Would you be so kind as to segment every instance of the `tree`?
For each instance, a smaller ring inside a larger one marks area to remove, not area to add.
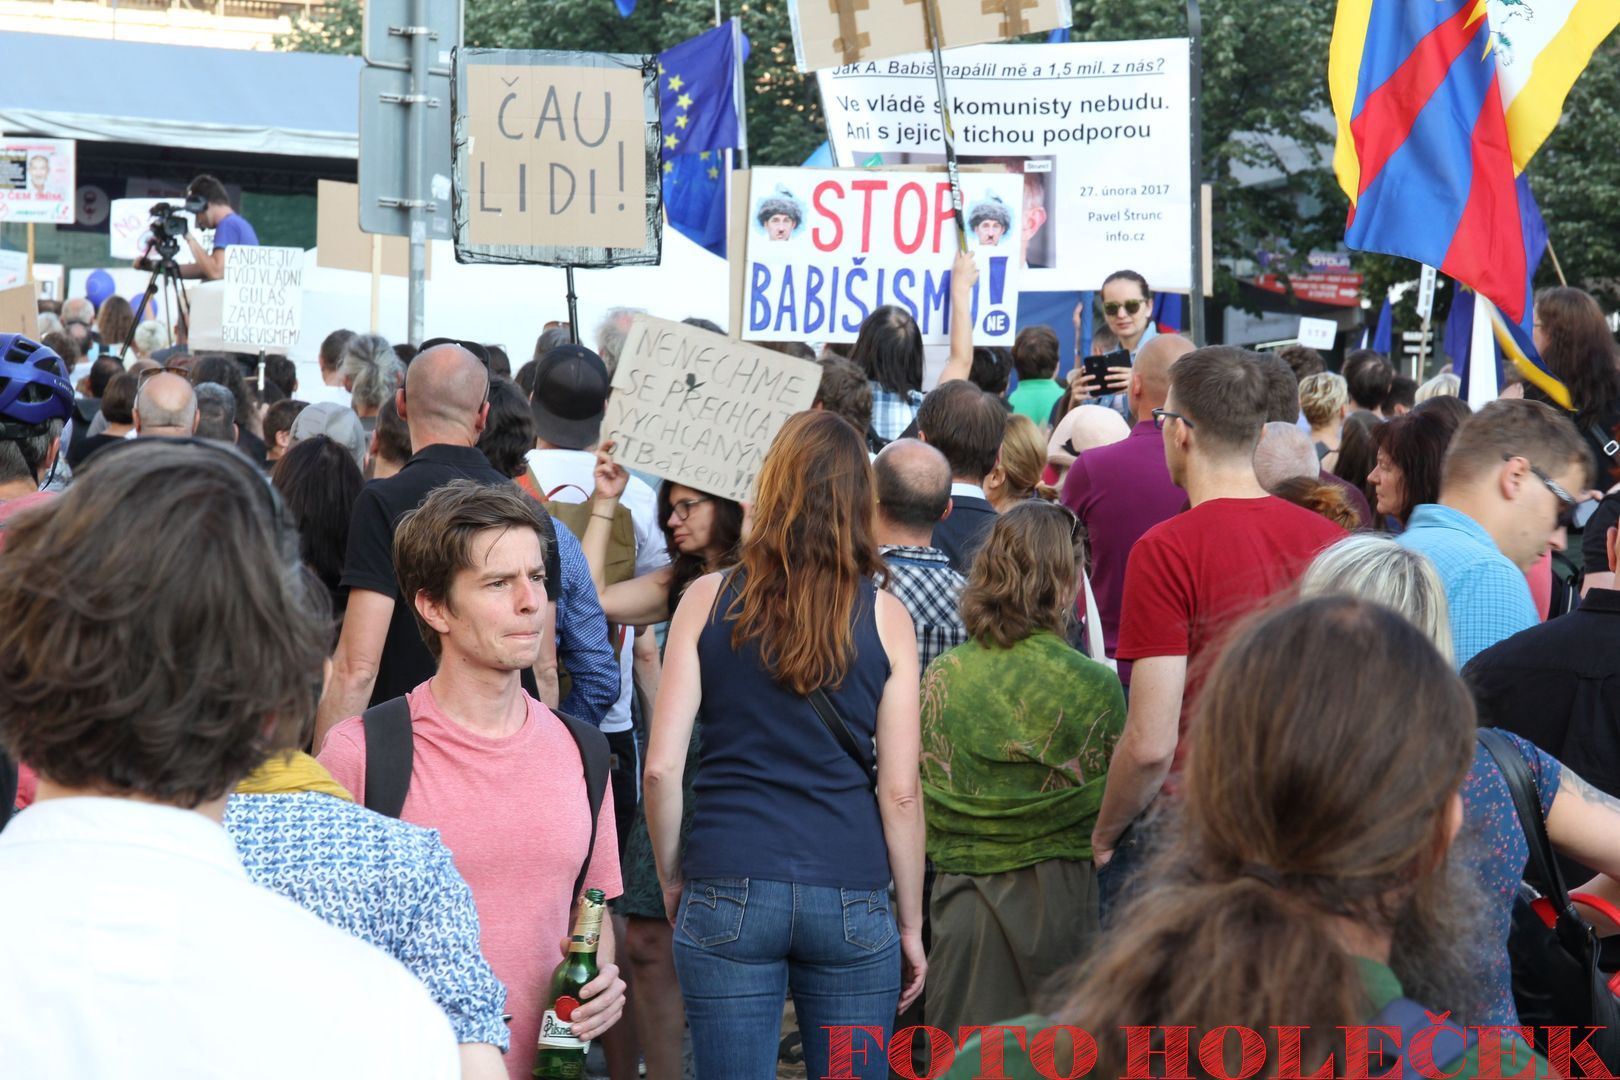
[[[631,18],[622,18],[609,0],[467,0],[463,30],[468,47],[655,53],[714,27],[714,0],[641,0]],[[794,69],[787,0],[723,0],[723,15],[738,15],[753,47],[744,75],[751,162],[760,165],[799,165],[826,136],[814,77],[802,75]],[[336,0],[317,21],[300,20],[289,33],[276,38],[277,47],[302,51],[357,54],[360,50],[361,0]]]

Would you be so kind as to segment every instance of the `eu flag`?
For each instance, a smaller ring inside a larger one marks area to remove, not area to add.
[[[663,166],[663,197],[670,226],[722,258],[726,252],[725,208],[727,171],[721,150],[738,146],[741,125],[734,91],[738,65],[747,60],[748,39],[733,27],[734,20],[659,54],[659,80]]]

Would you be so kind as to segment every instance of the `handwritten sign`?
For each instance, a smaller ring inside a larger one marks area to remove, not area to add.
[[[958,245],[948,179],[944,173],[762,168],[747,173],[748,207],[742,292],[732,310],[741,323],[740,338],[759,341],[854,342],[866,317],[885,304],[903,308],[917,322],[925,343],[949,342],[952,268]],[[973,340],[976,345],[1012,346],[1021,266],[1022,177],[1004,172],[974,172],[960,177],[971,250],[980,273],[973,297]]]
[[[75,218],[75,142],[71,140],[21,138],[0,141],[0,220],[72,225]]]
[[[284,352],[298,341],[302,315],[302,278],[305,254],[302,249],[232,245],[226,248],[221,336],[227,347]]]
[[[752,499],[755,479],[771,442],[789,416],[812,406],[822,373],[818,364],[742,343],[695,327],[639,315],[630,327],[603,422],[603,439],[615,441],[614,457],[620,463],[714,495],[740,501]]]
[[[925,14],[918,0],[789,0],[796,62],[801,72],[929,50]],[[938,0],[941,46],[946,49],[1070,27],[1072,14],[1068,0]]]
[[[474,66],[468,71],[469,167],[469,236],[473,244],[639,247],[646,242],[647,224],[642,191],[645,185],[642,78],[638,69],[552,66]]]
[[[189,232],[195,233],[206,251],[211,250],[211,232],[197,232],[194,217],[190,212],[178,208],[183,199],[125,198],[111,201],[108,220],[110,241],[109,254],[114,259],[132,259],[146,256],[154,243],[151,232],[152,206],[166,202],[173,208],[173,212],[186,220]],[[189,245],[182,238],[175,254],[176,263],[182,265],[194,262]]]

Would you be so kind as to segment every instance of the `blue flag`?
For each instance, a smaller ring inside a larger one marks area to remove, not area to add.
[[[670,225],[689,239],[720,257],[726,257],[727,165],[722,151],[739,145],[740,124],[734,92],[736,67],[747,60],[749,40],[727,23],[659,54],[659,90],[662,134],[662,187],[666,215]],[[737,56],[734,42],[741,43],[741,56]]]
[[[1370,346],[1372,350],[1383,354],[1387,357],[1391,352],[1393,344],[1392,309],[1390,301],[1386,298],[1380,311],[1376,327],[1373,334]]]
[[[628,18],[635,12],[636,0],[614,0],[616,8],[621,17]]]

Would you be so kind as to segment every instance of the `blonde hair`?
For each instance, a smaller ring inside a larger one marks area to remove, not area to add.
[[[999,456],[999,464],[1005,477],[1008,497],[1022,499],[1036,496],[1048,502],[1057,498],[1057,490],[1040,482],[1047,463],[1047,444],[1035,422],[1027,416],[1014,413],[1007,421]]]
[[[1308,567],[1298,584],[1301,598],[1333,594],[1353,596],[1385,606],[1402,615],[1428,637],[1448,663],[1455,661],[1445,589],[1434,566],[1424,554],[1401,546],[1393,538],[1375,534],[1360,534],[1344,539],[1321,552]]]
[[[1421,403],[1436,397],[1449,396],[1460,396],[1461,381],[1458,375],[1451,373],[1442,373],[1431,378],[1419,386],[1415,394],[1415,403]]]
[[[1322,428],[1330,425],[1349,400],[1348,385],[1343,376],[1333,372],[1323,372],[1307,376],[1299,382],[1299,396],[1301,408],[1307,420],[1313,428]]]

